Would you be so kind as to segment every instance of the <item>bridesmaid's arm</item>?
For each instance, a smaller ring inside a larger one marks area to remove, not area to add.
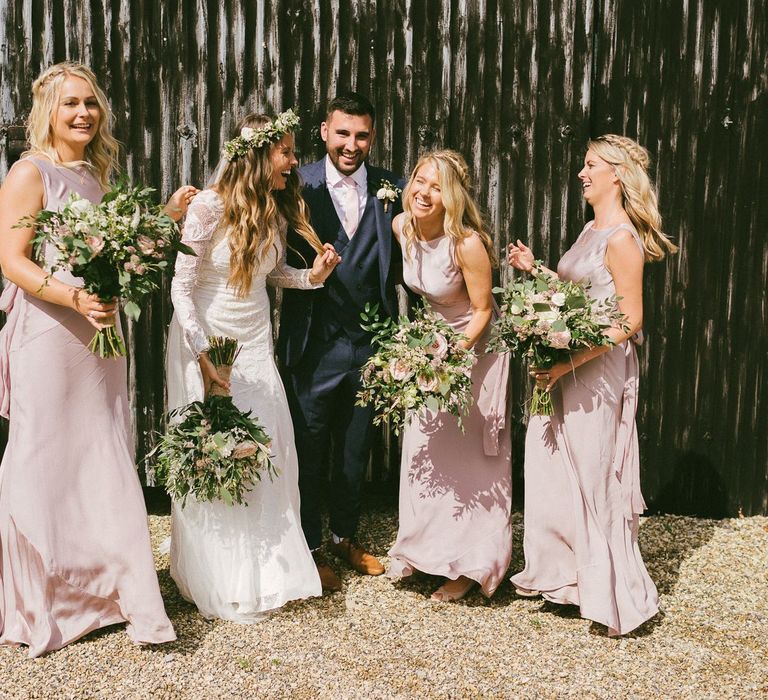
[[[392,221],[392,231],[395,239],[399,245],[402,245],[401,240],[401,233],[405,214],[401,212],[401,213],[394,217]]]
[[[642,328],[643,313],[642,292],[642,283],[644,259],[643,254],[630,232],[621,228],[609,238],[605,255],[605,263],[613,278],[616,294],[620,299],[618,303],[620,311],[626,318],[627,330],[615,327],[606,330],[604,334],[611,339],[613,344],[584,349],[572,354],[569,362],[562,362],[555,365],[548,370],[537,373],[531,372],[532,376],[549,378],[548,389],[552,387],[560,377],[580,366],[612,350],[614,346],[625,342]]]
[[[85,293],[81,288],[68,285],[49,275],[31,259],[32,253],[31,243],[34,233],[32,228],[14,228],[18,221],[25,216],[34,216],[43,208],[44,188],[39,172],[33,164],[21,161],[12,168],[0,190],[0,266],[3,276],[28,294],[52,303],[70,308],[84,316],[95,328],[104,328],[111,324],[116,308],[116,302],[103,302],[94,295]]]
[[[508,247],[508,256],[507,260],[509,265],[517,269],[528,273],[532,272],[535,266],[535,258],[530,248],[529,248],[518,239],[516,244],[511,242]],[[555,278],[559,278],[556,272],[540,265],[538,269]]]
[[[171,196],[168,202],[163,209],[163,213],[167,215],[172,219],[177,222],[185,215],[192,200],[199,192],[197,188],[191,185],[185,185],[176,190]]]
[[[467,348],[473,347],[484,333],[492,317],[492,273],[490,260],[487,252],[479,236],[471,235],[466,237],[456,245],[456,261],[462,272],[470,299],[472,314],[471,319],[463,333],[467,336],[467,341],[463,341],[462,345]]]

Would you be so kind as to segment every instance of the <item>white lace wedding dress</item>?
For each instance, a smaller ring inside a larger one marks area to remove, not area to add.
[[[297,457],[291,419],[284,390],[273,356],[270,308],[265,283],[283,287],[314,288],[309,281],[309,270],[297,270],[284,264],[284,244],[281,240],[254,274],[250,295],[239,299],[227,284],[229,276],[229,248],[226,227],[221,225],[224,204],[215,192],[207,189],[196,196],[189,209],[182,240],[197,252],[197,257],[179,254],[172,286],[172,299],[175,310],[168,338],[167,369],[169,410],[203,398],[202,379],[196,356],[207,347],[207,335],[231,336],[243,345],[232,371],[231,391],[235,405],[244,410],[252,410],[272,438],[272,448],[279,477],[262,479],[247,496],[247,505],[227,505],[222,502],[200,502],[190,497],[183,508],[175,501],[172,506],[171,575],[185,598],[196,604],[203,615],[245,623],[257,621],[265,612],[279,607],[290,600],[322,595],[319,577],[300,525]]]

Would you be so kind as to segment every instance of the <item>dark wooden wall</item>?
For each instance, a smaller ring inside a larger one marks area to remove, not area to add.
[[[472,164],[478,197],[486,209],[499,247],[516,237],[524,238],[551,265],[571,245],[587,216],[576,177],[588,137],[611,131],[636,137],[652,151],[666,229],[681,245],[680,255],[647,268],[645,288],[647,343],[640,352],[643,377],[639,418],[644,489],[652,509],[709,515],[768,513],[768,398],[766,394],[768,239],[768,10],[764,0],[653,0],[313,0],[152,2],[145,0],[1,0],[0,17],[0,177],[21,143],[18,129],[30,107],[30,83],[43,67],[63,59],[81,60],[93,67],[111,99],[130,176],[157,187],[165,197],[181,183],[204,184],[234,123],[246,110],[296,106],[304,121],[298,141],[305,162],[320,154],[318,128],[323,104],[338,90],[350,88],[369,94],[378,108],[378,137],[371,160],[406,173],[423,150],[449,145],[463,152]],[[163,342],[171,311],[167,291],[157,295],[131,332],[131,390],[136,412],[138,453],[143,454],[164,414]],[[520,371],[514,379],[516,479],[520,495],[522,407],[528,383]]]

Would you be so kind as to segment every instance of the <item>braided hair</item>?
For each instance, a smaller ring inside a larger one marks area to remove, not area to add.
[[[659,211],[657,194],[648,174],[650,159],[648,151],[635,141],[625,136],[610,134],[606,134],[589,141],[589,147],[603,160],[612,165],[620,184],[622,195],[622,205],[642,240],[646,261],[657,261],[663,259],[665,255],[677,252],[678,248],[661,230],[661,216]]]
[[[448,148],[425,153],[415,165],[403,195],[404,221],[402,228],[402,234],[405,240],[404,252],[409,255],[416,233],[416,226],[412,215],[409,195],[417,173],[422,166],[429,164],[437,171],[440,184],[442,202],[445,208],[444,233],[456,243],[469,236],[474,232],[478,234],[487,252],[492,265],[498,265],[498,260],[493,241],[486,228],[481,211],[473,196],[469,173],[469,167],[461,154]]]

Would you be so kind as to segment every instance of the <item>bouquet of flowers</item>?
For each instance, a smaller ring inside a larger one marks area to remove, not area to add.
[[[147,485],[161,484],[169,494],[183,505],[190,493],[199,501],[221,500],[229,505],[244,503],[244,496],[265,473],[271,478],[278,474],[271,457],[271,440],[264,428],[251,417],[251,412],[240,411],[233,403],[231,397],[220,389],[204,399],[176,409],[169,414],[169,428],[146,458]],[[240,350],[237,341],[231,338],[209,337],[209,357],[221,375],[229,375],[223,368],[230,369]]]
[[[104,299],[120,298],[124,300],[124,311],[128,317],[137,320],[141,312],[139,303],[144,296],[159,287],[162,273],[175,252],[180,251],[194,256],[194,251],[182,243],[177,224],[153,202],[151,188],[130,188],[124,180],[108,191],[98,205],[72,192],[65,207],[56,212],[44,210],[21,220],[17,226],[31,226],[36,230],[32,243],[36,256],[42,260],[44,245],[51,244],[59,254],[51,270],[66,270],[83,279],[85,290]],[[113,325],[96,332],[88,347],[103,359],[127,355],[124,343]]]
[[[531,279],[513,281],[503,288],[494,288],[494,293],[501,293],[501,317],[494,323],[492,337],[487,348],[494,353],[508,351],[525,359],[533,369],[547,369],[561,361],[567,361],[571,353],[578,349],[613,344],[603,332],[610,327],[626,328],[626,318],[618,309],[618,296],[600,300],[588,296],[589,284],[566,281],[543,272],[537,263]],[[552,401],[545,382],[540,380],[534,389],[530,409],[531,415],[552,415]]]
[[[417,412],[424,408],[435,411],[447,411],[456,416],[462,429],[461,415],[467,412],[472,402],[470,373],[475,361],[475,353],[460,346],[459,342],[465,338],[430,310],[426,303],[424,308],[416,310],[413,321],[402,317],[397,324],[390,319],[380,323],[377,308],[366,305],[361,326],[374,334],[373,341],[379,349],[362,368],[362,390],[357,393],[358,405],[366,405],[372,402],[375,410],[374,425],[387,420],[398,435],[408,414]]]

